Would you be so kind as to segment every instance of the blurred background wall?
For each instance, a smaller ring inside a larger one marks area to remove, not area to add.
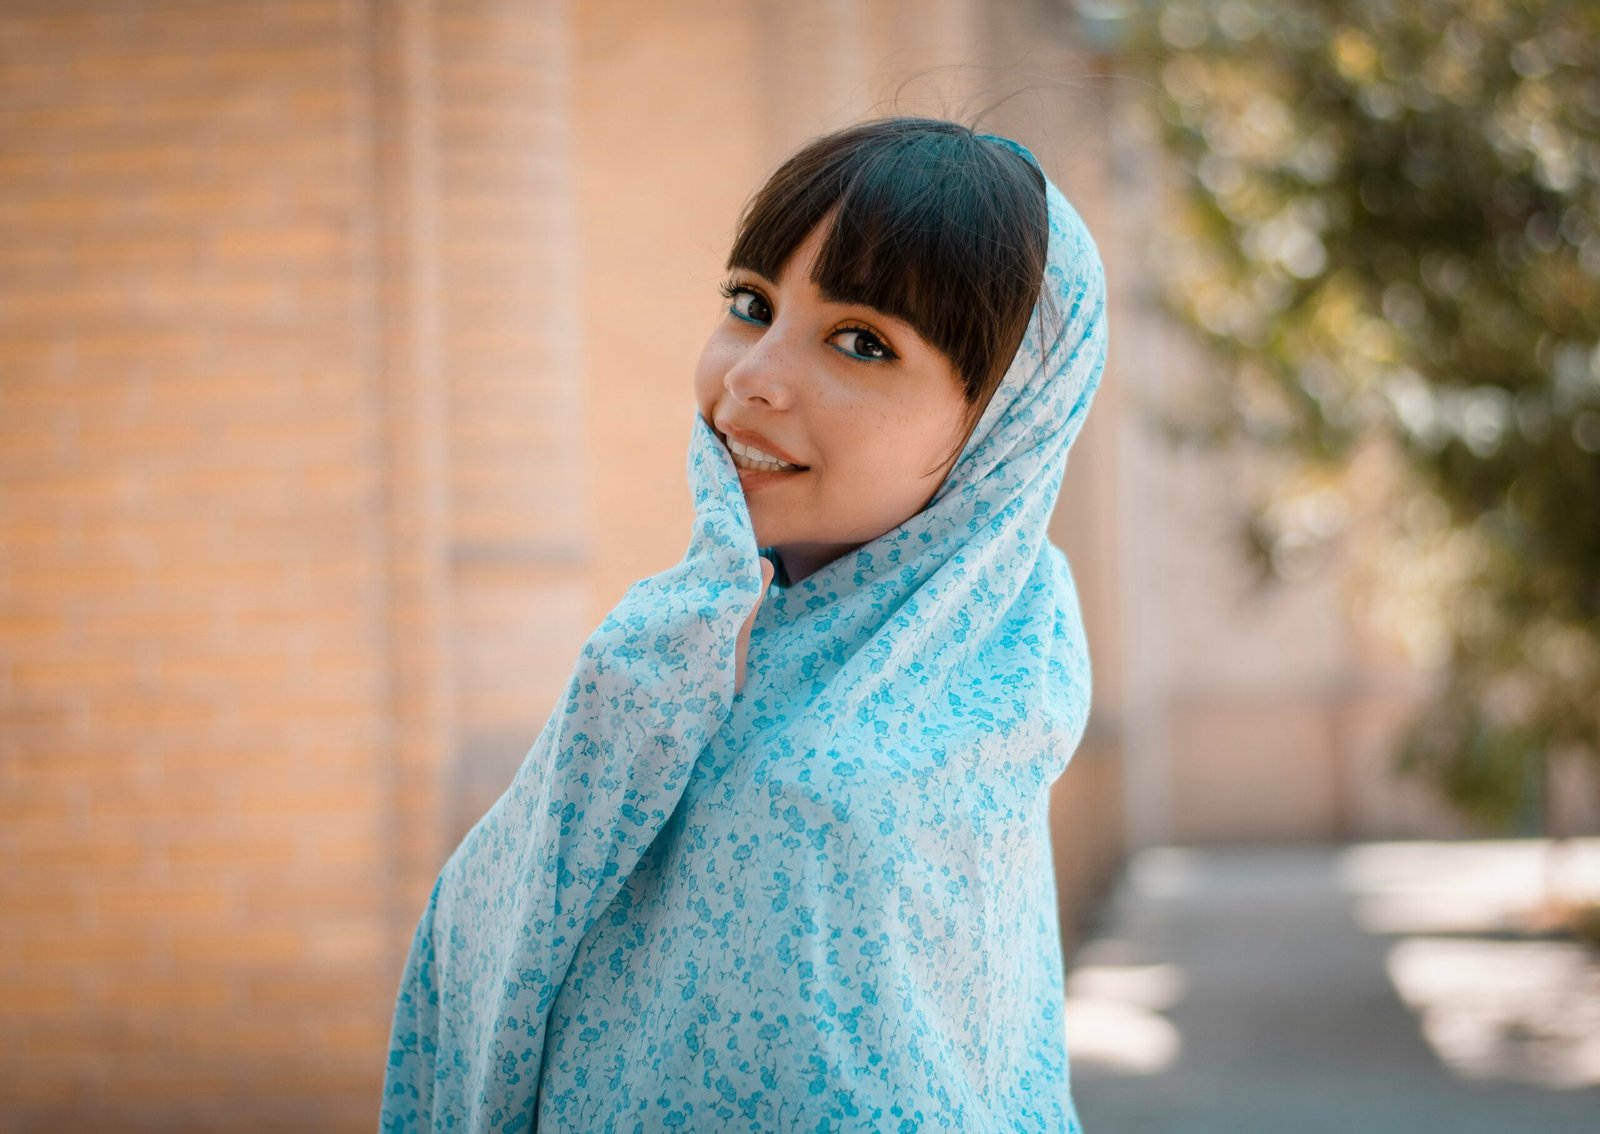
[[[10,0],[0,10],[0,910],[0,1129],[368,1129],[374,1119],[394,988],[430,883],[457,840],[507,784],[561,692],[579,645],[630,584],[679,560],[692,516],[684,469],[693,415],[692,364],[722,305],[716,290],[740,205],[789,150],[816,133],[887,112],[970,118],[1030,145],[1097,235],[1112,290],[1109,369],[1066,479],[1051,534],[1073,560],[1095,659],[1095,701],[1085,742],[1055,789],[1053,830],[1066,947],[1126,852],[1155,843],[1448,835],[1463,828],[1429,793],[1388,774],[1387,739],[1430,677],[1349,621],[1336,577],[1254,596],[1221,529],[1244,462],[1171,454],[1138,415],[1196,361],[1147,300],[1140,240],[1163,202],[1161,161],[1122,124],[1130,89],[1102,66],[1093,23],[1034,0],[829,0],[819,4],[366,0]]]

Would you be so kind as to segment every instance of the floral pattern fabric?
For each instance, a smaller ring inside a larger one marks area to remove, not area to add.
[[[1021,347],[952,471],[923,512],[788,587],[774,581],[751,626],[745,683],[734,693],[736,638],[759,590],[758,549],[734,464],[710,425],[695,413],[687,462],[695,513],[688,551],[676,566],[634,584],[584,644],[562,698],[508,788],[446,861],[418,923],[395,1003],[380,1122],[384,1131],[558,1132],[763,1131],[1081,1131],[1069,1084],[1061,947],[1047,817],[1049,792],[1083,736],[1091,698],[1090,659],[1070,564],[1046,533],[1071,448],[1099,384],[1106,357],[1105,279],[1096,246],[1076,210],[1048,181],[1049,253],[1041,294]]]

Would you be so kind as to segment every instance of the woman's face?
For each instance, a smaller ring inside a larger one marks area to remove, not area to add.
[[[739,471],[758,547],[776,547],[791,581],[796,581],[853,549],[897,527],[927,505],[959,455],[954,451],[967,405],[953,364],[903,322],[871,307],[827,301],[808,277],[826,228],[825,219],[795,251],[776,281],[739,268],[728,279],[729,306],[705,343],[695,374],[698,408],[725,443],[742,441],[802,467],[797,471]],[[735,453],[736,466],[749,463]]]

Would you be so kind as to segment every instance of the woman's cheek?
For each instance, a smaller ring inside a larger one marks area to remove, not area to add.
[[[718,391],[722,388],[722,378],[736,360],[736,351],[723,332],[719,329],[712,332],[705,344],[697,361],[694,376],[695,389],[703,407],[708,409],[716,403]]]

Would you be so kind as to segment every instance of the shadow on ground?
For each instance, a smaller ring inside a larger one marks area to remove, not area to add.
[[[1247,1134],[1258,1132],[1396,1134],[1597,1134],[1600,1130],[1600,955],[1574,940],[1526,932],[1523,914],[1542,894],[1550,861],[1540,839],[1485,842],[1144,850],[1133,856],[1069,966],[1067,1024],[1075,1097],[1087,1134]],[[1569,842],[1558,884],[1600,887],[1600,839]]]

